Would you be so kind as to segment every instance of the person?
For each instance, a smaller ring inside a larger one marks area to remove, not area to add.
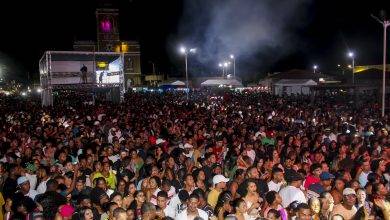
[[[238,188],[237,192],[240,196],[244,195],[244,194],[246,190],[246,186],[248,185],[247,181],[252,181],[256,183],[257,187],[256,186],[258,194],[262,197],[264,197],[265,193],[269,191],[268,187],[267,182],[260,178],[260,174],[256,166],[252,166],[247,169],[246,176],[245,180],[242,183]]]
[[[231,191],[224,191],[219,195],[218,199],[217,204],[214,210],[214,214],[217,218],[219,220],[223,220],[227,215],[232,213],[232,209],[231,205],[232,199],[232,194],[229,192]]]
[[[310,166],[310,172],[311,174],[307,176],[304,182],[304,185],[305,189],[308,189],[310,185],[320,182],[320,175],[322,172],[322,168],[320,164],[316,163],[315,163]]]
[[[278,212],[278,211],[274,209],[270,209],[268,213],[267,214],[266,218],[272,220],[282,220],[280,212]]]
[[[83,208],[79,211],[75,217],[76,219],[83,220],[94,220],[94,216],[91,208],[85,207]]]
[[[133,210],[136,219],[137,218],[141,218],[142,216],[141,208],[143,203],[145,202],[145,196],[143,192],[141,191],[136,191],[134,195],[134,199],[130,205],[130,207],[129,208]]]
[[[281,189],[279,193],[282,199],[282,206],[285,208],[289,206],[292,202],[296,201],[300,203],[304,203],[308,202],[303,192],[300,188],[302,184],[303,177],[298,172],[294,171],[292,171],[287,177],[286,175],[286,180],[288,184],[285,188]]]
[[[320,195],[321,209],[320,217],[323,219],[327,219],[331,212],[333,211],[334,203],[332,195],[329,192],[325,192]]]
[[[237,220],[249,220],[250,218],[248,214],[247,213],[247,208],[246,203],[243,199],[239,198],[233,201],[234,215],[235,216]]]
[[[38,177],[40,181],[37,188],[37,193],[39,194],[43,194],[46,190],[47,187],[46,186],[47,181],[50,179],[49,172],[49,168],[44,166],[40,166],[38,170]]]
[[[168,196],[167,192],[163,191],[161,191],[157,193],[157,205],[163,212],[164,216],[165,217],[169,217],[174,218],[175,216],[175,211],[171,209],[171,207],[167,205],[168,200]],[[163,216],[159,216],[162,217],[164,217]]]
[[[321,208],[320,200],[316,197],[312,197],[314,198],[310,198],[308,203],[310,207],[312,215],[312,220],[320,220],[320,216]]]
[[[209,193],[207,199],[207,203],[214,209],[216,205],[220,194],[226,187],[226,183],[230,180],[222,175],[215,175],[213,178],[212,183],[213,181],[213,187],[211,191]]]
[[[29,197],[33,200],[34,200],[37,194],[36,190],[30,188],[30,183],[28,179],[24,176],[22,176],[17,179],[17,183],[19,188],[19,192],[24,193],[22,194]]]
[[[103,177],[104,178],[106,182],[108,187],[112,190],[114,190],[116,189],[116,185],[117,181],[115,173],[111,170],[111,166],[109,161],[102,163],[102,167],[103,167],[102,171],[100,173],[96,173],[93,177],[93,180],[99,178],[99,177]]]
[[[147,220],[154,220],[157,214],[156,213],[156,206],[150,202],[146,202],[142,204],[141,210],[142,214],[142,218],[140,219]]]
[[[331,214],[331,217],[335,215],[340,215],[345,219],[347,220],[352,219],[355,214],[356,214],[357,210],[355,206],[356,200],[356,193],[353,189],[349,188],[345,188],[343,191],[343,198],[342,203],[335,206]]]
[[[362,207],[364,207],[365,211],[369,214],[371,213],[372,205],[372,203],[368,201],[367,200],[367,195],[364,189],[363,188],[359,188],[356,193],[357,195],[357,203],[355,205],[356,208],[358,209]]]
[[[345,185],[345,180],[339,177],[340,178],[336,178],[333,189],[332,188],[331,192],[330,192],[334,200],[334,204],[336,205],[340,203],[341,202],[343,198],[343,194],[342,193],[344,189],[346,184]]]
[[[278,167],[274,167],[272,170],[272,181],[271,179],[268,183],[269,192],[270,191],[280,192],[279,191],[284,181],[283,172],[283,170],[282,169]]]
[[[366,159],[366,160],[362,162],[360,174],[358,176],[358,180],[361,186],[363,187],[367,184],[368,180],[367,178],[370,173],[372,173],[370,165],[370,163],[369,159]]]
[[[213,209],[207,202],[206,196],[204,191],[202,189],[198,188],[194,190],[193,193],[197,194],[199,198],[199,204],[198,208],[202,209],[204,211],[208,214],[209,218],[210,218],[214,217],[214,213]]]
[[[297,206],[298,211],[297,214],[297,218],[295,219],[300,220],[311,220],[311,210],[309,206],[305,203],[302,203]]]
[[[328,172],[322,172],[320,175],[320,182],[312,184],[308,187],[308,190],[312,191],[320,195],[325,192],[330,192],[332,185],[332,181],[334,180],[335,176],[332,174]]]
[[[122,208],[119,207],[117,208],[113,211],[113,218],[111,219],[116,220],[127,220],[127,215],[126,211]]]
[[[283,208],[282,203],[282,199],[279,194],[275,191],[270,191],[265,195],[265,199],[266,201],[268,206],[267,207],[264,211],[263,213],[264,217],[266,217],[268,216],[268,212],[273,209],[278,211],[282,220],[286,220],[288,219],[288,215],[287,211]]]
[[[81,74],[82,83],[85,83],[83,84],[87,83],[87,75],[88,69],[83,63],[83,65],[80,70]]]
[[[191,194],[189,197],[188,204],[187,208],[182,211],[175,219],[176,220],[185,220],[183,219],[192,220],[196,218],[194,217],[199,217],[205,220],[208,219],[208,216],[206,212],[202,210],[197,208],[198,206],[199,201],[199,197],[195,194]]]
[[[106,72],[102,71],[99,76],[99,83],[103,83],[103,78],[105,73]]]
[[[261,204],[262,200],[258,193],[257,192],[257,187],[256,183],[252,180],[248,180],[250,181],[247,181],[246,191],[242,197],[246,203],[248,208],[247,213],[248,211],[248,215],[249,215],[253,218],[259,217],[259,211],[261,208]]]

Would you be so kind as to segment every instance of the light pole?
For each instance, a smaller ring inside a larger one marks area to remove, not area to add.
[[[236,69],[235,62],[236,60],[234,55],[232,54],[231,53],[230,57],[233,61],[233,74],[234,78],[236,74]]]
[[[352,83],[354,86],[355,82],[355,70],[354,72],[355,62],[354,57],[355,57],[353,52],[348,52],[348,58],[349,56],[352,60]]]
[[[384,17],[383,21],[378,18],[375,16],[371,15],[373,18],[383,25],[384,32],[383,39],[383,71],[382,90],[382,107],[381,116],[384,117],[385,113],[385,100],[386,86],[385,82],[386,76],[386,55],[387,31],[387,27],[390,26],[390,20],[386,20]]]
[[[219,63],[219,66],[222,70],[222,78],[224,75],[224,64],[223,63]]]
[[[316,73],[316,71],[318,68],[317,64],[316,66],[315,64],[313,67],[313,72]]]
[[[181,53],[184,54],[185,60],[185,65],[186,81],[186,97],[188,101],[189,97],[189,89],[188,72],[188,63],[187,58],[188,60],[188,54],[191,53],[195,53],[196,51],[196,49],[194,48],[192,48],[188,50],[187,51],[186,47],[181,47],[180,50]]]
[[[223,65],[223,67],[225,71],[224,70],[224,75],[222,76],[228,75],[228,68],[227,67],[229,66],[230,62],[224,62]]]

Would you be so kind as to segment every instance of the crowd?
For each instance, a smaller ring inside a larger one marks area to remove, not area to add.
[[[390,117],[380,117],[377,103],[370,97],[359,97],[359,107],[342,96],[328,96],[314,100],[304,96],[276,97],[266,93],[246,92],[239,93],[227,91],[222,92],[196,91],[187,102],[184,95],[176,92],[156,93],[128,93],[122,103],[117,105],[106,102],[88,102],[75,92],[55,98],[55,107],[42,108],[37,100],[26,98],[0,97],[0,207],[0,219],[41,220],[95,219],[100,220],[166,219],[187,220],[252,220],[261,219],[284,220],[292,219],[303,220],[381,219],[390,220],[389,186],[390,176]]]

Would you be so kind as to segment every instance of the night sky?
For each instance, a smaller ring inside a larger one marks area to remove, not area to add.
[[[311,68],[313,64],[318,64],[323,72],[336,69],[337,64],[347,64],[346,52],[350,49],[356,53],[356,65],[373,64],[380,64],[382,60],[383,27],[371,18],[370,14],[379,14],[379,9],[386,9],[390,15],[390,1],[355,1],[351,0],[337,1],[333,0],[321,1],[307,1],[305,3],[305,8],[296,16],[303,20],[299,25],[283,30],[294,35],[293,40],[285,41],[271,49],[264,49],[250,53],[250,60],[245,56],[237,58],[237,67],[242,77],[264,74],[270,72],[287,70],[293,68]],[[95,10],[97,6],[97,1],[88,0],[46,1],[25,1],[15,0],[4,3],[0,14],[1,22],[0,65],[7,68],[3,72],[12,76],[27,79],[27,71],[37,82],[38,78],[38,62],[44,51],[49,50],[72,50],[73,40],[96,40]],[[191,22],[192,17],[185,11],[186,5],[185,0],[121,0],[114,3],[120,11],[120,21],[121,39],[126,40],[139,40],[141,45],[142,73],[150,73],[152,69],[149,61],[156,62],[157,70],[175,76],[182,74],[183,60],[177,53],[177,45],[188,40],[188,35],[182,35],[182,27],[187,21],[193,25],[197,22]],[[204,75],[218,71],[213,67],[208,67],[194,60],[194,68]],[[274,51],[283,51],[284,48],[290,48],[276,56]],[[197,42],[192,40],[191,42],[195,47]],[[243,5],[247,0],[241,0]]]

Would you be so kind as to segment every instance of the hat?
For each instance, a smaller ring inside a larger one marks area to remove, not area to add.
[[[225,182],[225,183],[229,182],[229,178],[227,178],[222,175],[215,175],[213,178],[212,183],[213,181],[213,185],[215,185],[221,182]]]
[[[336,177],[334,175],[328,172],[322,172],[320,175],[320,179],[323,180],[328,180],[333,179]]]
[[[34,163],[26,163],[25,166],[26,169],[31,172],[36,172],[37,168]]]
[[[308,189],[308,193],[309,191],[312,192],[313,192],[319,195],[323,193],[324,191],[325,193],[325,190],[323,186],[321,184],[317,183],[315,184],[311,184]]]
[[[71,217],[73,214],[75,210],[71,205],[64,205],[60,208],[59,212],[62,217]]]
[[[24,183],[30,181],[24,176],[22,176],[17,179],[17,184],[20,185]]]
[[[346,188],[343,190],[343,194],[344,196],[351,195],[355,195],[356,197],[356,193],[355,190],[354,190],[351,188]]]
[[[286,173],[285,178],[287,182],[291,182],[296,181],[303,180],[303,178],[301,174],[295,171],[291,171],[291,172]]]

